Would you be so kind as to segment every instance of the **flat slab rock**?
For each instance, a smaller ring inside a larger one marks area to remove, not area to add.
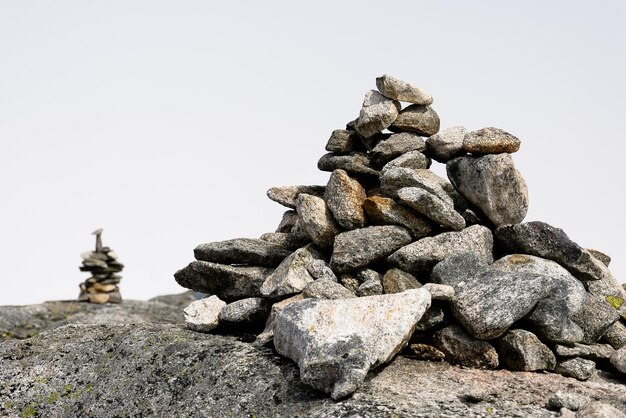
[[[194,250],[195,258],[198,260],[224,264],[236,264],[258,266],[265,266],[274,267],[280,264],[291,252],[283,247],[260,239],[242,238],[237,238],[224,241],[200,244]]]

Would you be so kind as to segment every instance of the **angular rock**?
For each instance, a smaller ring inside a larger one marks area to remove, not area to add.
[[[296,208],[296,200],[299,195],[303,193],[315,196],[322,197],[324,194],[325,186],[317,186],[291,186],[273,187],[268,190],[267,193],[268,198],[282,205],[292,209]]]
[[[423,189],[415,187],[406,187],[398,190],[397,195],[399,200],[422,214],[438,224],[442,226],[456,230],[462,230],[465,226],[465,220],[459,213],[455,211],[453,206],[446,203],[435,195]]]
[[[554,371],[557,373],[567,377],[571,377],[575,378],[579,380],[585,380],[589,379],[595,370],[595,362],[588,360],[580,358],[572,358],[558,363]]]
[[[584,336],[581,342],[587,344],[593,343],[600,339],[611,326],[619,320],[620,316],[606,301],[599,297],[588,293],[582,308],[577,313],[572,316],[572,320],[582,328],[584,332]]]
[[[326,262],[320,259],[315,259],[307,266],[307,270],[314,280],[329,280],[335,282],[339,282],[335,274],[332,270],[326,263]]]
[[[466,127],[456,126],[444,130],[437,134],[430,136],[426,141],[427,150],[426,154],[430,157],[441,163],[445,163],[450,160],[464,154],[463,145],[464,138],[467,133]]]
[[[619,371],[626,374],[626,348],[621,348],[613,352],[610,358],[611,364]]]
[[[509,369],[519,371],[553,370],[556,365],[556,358],[550,349],[545,345],[531,332],[521,329],[509,330],[498,343],[500,357]]]
[[[429,106],[413,104],[403,109],[397,116],[392,124],[388,127],[391,132],[412,132],[422,136],[430,137],[438,132],[440,127],[440,119],[436,112]]]
[[[294,210],[289,210],[284,212],[283,216],[275,232],[280,233],[289,233],[292,229],[296,223],[298,219],[297,212]]]
[[[488,154],[511,153],[517,152],[520,147],[521,141],[516,137],[507,132],[497,128],[490,127],[470,132],[465,135],[463,142],[463,148],[465,152],[473,154]]]
[[[602,338],[605,341],[611,345],[615,349],[619,349],[626,346],[626,327],[621,321],[617,321],[607,329]]]
[[[370,196],[365,200],[363,205],[371,222],[380,225],[388,225],[388,224],[401,226],[407,229],[415,240],[426,236],[431,232],[431,226],[429,221],[415,212],[398,204],[392,199],[380,196]]]
[[[336,235],[342,230],[336,222],[326,204],[322,198],[306,194],[300,194],[297,200],[297,210],[301,227],[311,239],[316,244],[323,248],[327,248],[332,246]]]
[[[400,293],[410,289],[416,289],[422,287],[422,283],[421,285],[414,276],[399,269],[393,268],[387,271],[384,275],[382,281],[384,292],[385,294]]]
[[[613,347],[608,344],[582,344],[576,343],[570,346],[560,345],[555,345],[555,353],[561,357],[579,357],[591,360],[609,360],[615,351]]]
[[[382,284],[380,280],[375,278],[371,278],[366,280],[360,284],[356,294],[360,297],[379,295],[383,294],[383,289]]]
[[[396,119],[399,111],[401,107],[399,102],[388,98],[376,91],[372,90],[366,94],[360,114],[355,124],[355,128],[359,135],[366,138],[371,137],[389,127]]]
[[[448,177],[456,190],[472,204],[476,206],[494,225],[516,224],[522,221],[526,215],[528,208],[528,191],[525,181],[515,166],[510,154],[495,154],[497,155],[471,156],[458,157],[446,163]]]
[[[317,165],[319,170],[324,171],[331,172],[337,169],[342,169],[352,175],[366,175],[377,176],[379,175],[379,171],[370,165],[369,159],[366,154],[359,152],[354,152],[347,155],[340,155],[332,153],[326,154],[320,158]]]
[[[445,181],[428,169],[416,170],[401,167],[388,170],[380,175],[381,190],[389,197],[397,197],[397,193],[400,189],[408,187],[415,187],[420,188],[435,195],[447,204],[453,206],[454,202],[448,193],[442,188],[442,181]]]
[[[429,331],[436,327],[440,327],[446,318],[445,317],[445,313],[441,304],[437,301],[433,301],[431,306],[426,312],[422,318],[418,323],[416,328],[416,332],[420,332]]]
[[[376,271],[372,269],[364,269],[357,272],[356,277],[359,282],[362,283],[369,280],[376,280],[380,282],[382,282],[382,275]]]
[[[339,129],[333,131],[325,147],[326,151],[338,153],[349,153],[353,151],[357,151],[361,147],[361,142],[357,133],[354,131]]]
[[[376,85],[379,92],[388,98],[401,101],[422,105],[430,105],[433,101],[432,95],[431,95],[420,88],[409,83],[405,82],[387,74],[376,78]]]
[[[372,263],[383,259],[401,247],[411,242],[411,237],[407,230],[398,226],[373,226],[341,233],[335,239],[330,264],[331,268],[337,272],[346,272],[365,267]]]
[[[359,280],[352,274],[342,274],[339,278],[339,283],[352,292],[356,295],[358,288],[360,284]]]
[[[431,298],[434,300],[440,300],[449,301],[453,300],[455,295],[455,291],[453,287],[448,285],[439,284],[431,283],[427,283],[422,287],[427,290],[431,293]]]
[[[410,151],[424,151],[426,146],[424,141],[419,135],[406,132],[392,134],[388,139],[379,142],[370,153],[371,160],[375,164],[382,166],[394,159]]]
[[[616,311],[626,319],[626,292],[624,288],[611,273],[605,265],[594,258],[593,262],[600,272],[599,280],[589,281],[585,283],[588,292],[603,299]]]
[[[407,343],[417,323],[430,305],[430,295],[426,290],[416,289],[397,294],[338,300],[307,299],[287,306],[277,316],[274,328],[274,344],[278,353],[295,361],[299,365],[301,381],[317,389],[331,394],[332,398],[336,400],[349,395],[355,391],[364,380],[367,373],[370,369],[390,361]]]
[[[476,225],[457,232],[446,232],[433,237],[423,238],[400,249],[388,257],[389,264],[402,270],[410,272],[424,272],[429,270],[437,263],[447,257],[459,253],[472,252],[479,256],[485,262],[490,264],[493,260],[492,250],[493,246],[493,238],[490,230],[484,226]]]
[[[445,358],[445,354],[436,348],[432,346],[427,344],[420,344],[411,344],[409,347],[416,359],[422,360],[437,361],[443,361]]]
[[[601,402],[597,401],[593,401],[588,403],[579,410],[576,415],[577,418],[626,418],[626,414],[614,407],[606,403]]]
[[[208,332],[216,328],[219,324],[219,315],[222,309],[226,306],[226,302],[222,301],[215,295],[199,300],[197,300],[188,305],[183,311],[185,319],[185,325],[190,329],[201,332]]]
[[[304,298],[334,299],[344,299],[357,297],[354,293],[338,283],[327,279],[320,279],[306,285],[302,292]]]
[[[279,233],[281,232],[267,233],[261,235],[260,239],[269,243],[273,244],[278,245],[291,251],[294,251],[302,247],[311,242],[311,239],[307,236],[300,237],[293,233],[293,229],[291,233]]]
[[[381,174],[382,173],[393,168],[407,168],[416,170],[423,169],[428,169],[431,165],[432,161],[420,151],[409,151],[394,159],[385,164],[381,170]]]
[[[495,348],[490,343],[476,339],[467,333],[461,327],[453,325],[436,332],[433,336],[433,345],[445,354],[445,359],[449,362],[467,367],[483,369],[494,369],[498,367],[499,363],[499,358]]]
[[[430,274],[430,281],[434,283],[442,284],[451,286],[455,288],[460,285],[472,276],[480,273],[489,269],[489,265],[485,259],[474,253],[468,252],[460,252],[446,257],[440,262],[435,265]]]
[[[274,267],[281,263],[291,252],[283,247],[260,239],[239,238],[219,242],[200,244],[194,250],[195,258],[200,261],[206,261],[214,263],[262,266]]]
[[[600,251],[593,249],[587,249],[588,252],[595,258],[599,261],[603,263],[608,268],[611,261],[611,257],[608,255]]]
[[[576,393],[572,393],[560,391],[558,391],[549,397],[547,403],[549,407],[556,409],[566,408],[573,411],[576,411],[589,402],[589,398],[585,396]]]
[[[328,208],[339,225],[348,230],[362,228],[365,224],[365,213],[363,207],[363,203],[367,196],[365,190],[358,181],[353,179],[343,170],[337,168],[331,175],[327,185],[324,197]]]
[[[254,298],[247,298],[233,302],[223,307],[219,314],[219,319],[221,323],[228,325],[238,324],[239,325],[250,325],[265,322],[270,313],[271,303],[265,299],[256,297]]]
[[[230,301],[251,297],[261,296],[260,289],[266,279],[273,271],[273,269],[264,267],[232,266],[202,261],[194,261],[184,268],[175,273],[174,277],[177,283],[184,287],[199,292],[212,295],[217,295],[221,300]]]
[[[323,258],[318,249],[311,245],[305,247],[297,250],[283,261],[272,274],[267,277],[260,289],[262,295],[266,297],[277,298],[298,293],[302,291],[306,285],[314,280],[307,268],[313,260]]]
[[[270,310],[270,314],[266,321],[265,328],[257,337],[254,343],[257,346],[263,346],[267,344],[273,340],[273,334],[274,322],[277,315],[282,309],[291,303],[302,300],[304,295],[298,294],[288,298],[280,301],[273,304]]]

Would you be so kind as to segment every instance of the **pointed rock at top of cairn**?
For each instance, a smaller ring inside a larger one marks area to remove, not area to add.
[[[83,260],[79,270],[91,273],[91,277],[80,284],[80,294],[78,300],[81,301],[100,304],[109,303],[121,303],[122,300],[118,285],[122,277],[116,273],[121,272],[124,266],[117,260],[117,256],[113,250],[108,247],[103,246],[101,237],[103,230],[100,228],[92,233],[96,238],[95,250],[86,252],[81,254]]]

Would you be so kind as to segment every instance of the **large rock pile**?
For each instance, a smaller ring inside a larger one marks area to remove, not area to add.
[[[550,371],[583,380],[593,375],[596,366],[626,370],[626,329],[620,317],[626,312],[626,294],[607,268],[610,258],[598,251],[585,249],[570,239],[562,230],[541,222],[523,223],[528,207],[528,190],[510,155],[520,148],[520,139],[498,128],[486,128],[471,132],[459,126],[439,132],[440,119],[431,106],[433,96],[412,85],[385,75],[376,80],[377,89],[366,94],[359,117],[331,135],[317,168],[332,173],[326,186],[291,186],[270,188],[268,197],[288,208],[276,231],[255,239],[244,238],[199,245],[194,251],[196,260],[175,274],[178,284],[211,295],[185,308],[188,327],[205,332],[214,330],[255,332],[257,345],[273,342],[276,351],[298,363],[302,381],[338,399],[356,391],[370,369],[389,361],[402,350],[419,359],[444,360],[467,367],[529,371]],[[442,178],[429,169],[433,160],[446,164],[448,179]],[[399,101],[411,103],[403,109]]]
[[[80,271],[91,273],[91,276],[84,282],[80,284],[80,288],[79,301],[102,304],[105,303],[121,303],[122,300],[118,285],[122,277],[118,273],[122,271],[124,266],[117,259],[115,252],[108,247],[103,247],[101,238],[102,228],[93,232],[96,237],[95,251],[86,252],[81,254],[83,261],[80,267]]]

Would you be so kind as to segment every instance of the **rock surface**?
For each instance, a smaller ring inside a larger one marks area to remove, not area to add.
[[[499,342],[499,349],[500,357],[511,370],[527,371],[548,370],[553,370],[556,365],[556,358],[550,349],[544,344],[531,332],[521,329],[515,329],[507,332]]]
[[[309,245],[297,250],[283,261],[265,280],[260,289],[261,295],[271,298],[278,298],[295,294],[301,292],[307,284],[314,280],[308,270],[309,265],[316,259],[321,259],[322,256],[319,250],[313,245]]]
[[[387,74],[376,78],[376,86],[380,93],[391,99],[423,105],[431,105],[434,97],[420,88],[409,83],[405,82]]]
[[[195,301],[190,304],[183,310],[186,326],[190,329],[201,332],[208,332],[218,327],[219,323],[220,313],[227,303],[221,300],[216,296],[214,295],[203,299]]]
[[[234,264],[275,267],[292,252],[281,246],[264,241],[260,239],[238,238],[225,241],[201,244],[194,249],[194,255],[197,260],[223,264]]]
[[[436,112],[429,106],[413,104],[403,109],[388,129],[394,132],[412,132],[422,136],[428,137],[438,133],[440,126],[440,119]]]
[[[468,153],[475,154],[488,154],[511,153],[517,152],[520,148],[521,142],[518,138],[500,129],[489,127],[468,133],[464,138],[463,143],[463,150]]]
[[[356,297],[355,293],[349,290],[339,283],[326,279],[319,279],[321,280],[316,280],[310,283],[303,289],[302,294],[304,298],[333,299],[343,299]]]
[[[325,202],[322,198],[306,194],[300,194],[297,200],[297,210],[300,220],[300,224],[305,233],[310,237],[313,242],[323,248],[331,247],[334,241],[335,236],[339,233],[341,229],[334,219]]]
[[[358,181],[353,179],[343,170],[337,169],[331,175],[325,193],[324,198],[327,206],[337,223],[344,228],[349,230],[363,227],[366,221],[363,207],[363,203],[367,196],[365,190]]]
[[[453,206],[445,203],[442,199],[430,193],[423,189],[415,187],[408,187],[398,190],[397,194],[400,201],[424,215],[439,225],[455,230],[462,230],[465,226],[465,220],[459,213],[455,211]]]
[[[370,153],[373,162],[378,165],[382,166],[394,159],[410,151],[425,151],[425,142],[419,135],[406,132],[392,134],[389,138],[380,142],[374,147]]]
[[[406,228],[411,234],[414,239],[422,238],[429,234],[432,228],[428,220],[415,212],[397,203],[392,199],[380,196],[370,196],[364,202],[364,207],[370,220],[375,224],[382,225],[388,224],[401,226]]]
[[[468,131],[463,126],[455,126],[444,130],[439,133],[429,137],[426,141],[428,155],[437,161],[444,163],[454,158],[463,154],[463,146],[464,138]]]
[[[499,358],[495,348],[489,342],[476,339],[463,330],[460,326],[453,325],[440,330],[433,335],[434,345],[445,354],[445,359],[451,363],[469,367],[484,369],[494,369],[498,367],[499,363]]]
[[[396,119],[401,106],[399,102],[388,98],[376,91],[372,90],[366,94],[360,114],[355,124],[355,128],[358,134],[366,138],[371,137],[389,127]]]
[[[304,185],[298,186],[291,186],[273,187],[268,190],[267,193],[268,198],[284,206],[294,209],[296,206],[296,198],[302,193],[320,197],[323,196],[325,190],[324,186],[318,186],[314,185],[310,186]]]

